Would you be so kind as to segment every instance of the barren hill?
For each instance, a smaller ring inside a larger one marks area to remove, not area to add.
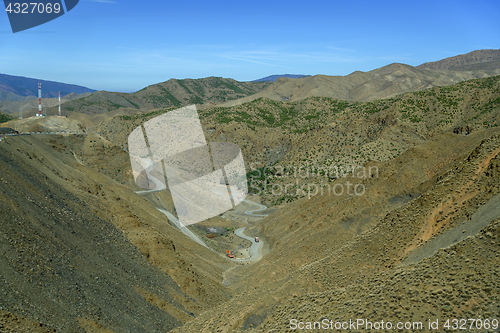
[[[436,70],[462,70],[462,67],[477,64],[487,65],[484,63],[495,62],[500,60],[500,49],[497,50],[492,49],[488,50],[478,50],[465,54],[447,58],[439,61],[433,62],[428,62],[416,67],[421,68]]]
[[[279,102],[267,99],[260,99],[230,108],[218,107],[200,111],[208,140],[236,142],[242,148],[247,164],[259,168],[248,177],[268,205],[279,204],[279,210],[248,231],[250,235],[259,236],[272,247],[270,254],[256,264],[230,270],[224,277],[238,294],[228,302],[208,311],[182,327],[181,332],[219,330],[226,332],[258,326],[258,331],[285,331],[292,319],[313,320],[329,314],[330,319],[347,319],[355,315],[369,314],[378,319],[426,320],[431,310],[434,316],[461,315],[498,316],[498,310],[489,295],[496,297],[499,287],[495,280],[496,272],[491,254],[498,250],[493,236],[481,236],[409,268],[399,268],[399,264],[412,249],[423,244],[433,236],[460,225],[498,191],[499,117],[500,80],[499,76],[463,82],[453,86],[439,87],[367,103],[349,102],[316,97],[292,102]],[[102,125],[101,133],[118,141],[126,139],[126,129],[138,126],[144,119],[122,117]],[[384,284],[390,286],[391,292],[405,300],[402,311],[392,302],[391,296],[382,292]],[[321,174],[321,170],[331,170],[331,166],[344,168],[345,176]],[[445,279],[428,273],[443,265]],[[455,284],[459,289],[447,300],[441,290],[453,290]],[[367,190],[361,195],[354,195],[354,186],[361,184]],[[481,262],[468,271],[462,260]],[[381,304],[383,311],[379,314],[371,303],[372,298]],[[496,235],[497,223],[481,234]],[[476,290],[466,298],[457,297],[462,290]],[[457,276],[453,273],[453,266],[462,267],[464,273]],[[357,171],[378,170],[366,176],[359,176]],[[481,279],[470,279],[472,272],[480,272]],[[347,192],[347,180],[353,184],[350,196]],[[457,247],[465,252],[462,257],[456,257]],[[456,284],[446,283],[452,275]],[[338,316],[335,311],[336,307],[343,309]],[[372,296],[370,290],[382,290]],[[412,306],[413,299],[418,300],[418,306]],[[352,177],[351,167],[358,168]],[[291,183],[290,192],[283,192]],[[484,307],[473,307],[480,302]],[[473,252],[475,244],[481,245]]]

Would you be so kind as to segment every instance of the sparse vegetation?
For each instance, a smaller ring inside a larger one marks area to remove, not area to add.
[[[0,112],[0,123],[6,122],[10,120],[15,119],[13,117],[7,114]]]

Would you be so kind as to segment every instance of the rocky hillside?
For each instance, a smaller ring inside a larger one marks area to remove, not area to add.
[[[157,211],[153,206],[132,191],[106,176],[83,165],[79,157],[70,147],[79,145],[79,141],[95,147],[99,137],[91,136],[30,136],[10,137],[0,144],[0,209],[2,220],[0,227],[0,312],[0,331],[9,328],[8,332],[20,330],[27,322],[37,324],[28,332],[44,332],[46,328],[60,332],[110,331],[119,332],[162,332],[188,321],[206,309],[228,300],[231,294],[222,284],[222,273],[230,263],[214,253],[190,241],[186,236],[170,225],[165,216]]]

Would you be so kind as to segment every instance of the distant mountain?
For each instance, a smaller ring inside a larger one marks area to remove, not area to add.
[[[482,64],[490,62],[495,62],[500,61],[500,49],[496,50],[492,49],[486,50],[478,50],[470,52],[466,54],[456,56],[443,59],[439,61],[433,62],[428,62],[416,67],[420,68],[436,70],[462,70],[461,67],[468,67],[474,64]]]
[[[228,101],[252,95],[262,90],[271,84],[270,82],[240,82],[232,79],[219,77],[208,77],[199,79],[173,79],[146,87],[139,91],[132,94],[135,97],[137,97],[150,104],[156,107],[162,107],[177,106],[193,104],[219,104]]]
[[[500,50],[480,50],[434,62],[426,63],[416,67],[395,63],[367,72],[357,71],[345,76],[335,76],[317,75],[313,76],[292,74],[273,75],[250,82],[240,82],[229,78],[213,77],[198,79],[173,79],[148,86],[134,93],[98,92],[83,87],[41,80],[44,99],[48,95],[55,97],[60,89],[62,97],[69,92],[95,92],[89,95],[74,96],[67,98],[63,106],[63,110],[87,114],[99,114],[126,109],[131,112],[196,104],[202,108],[216,105],[227,106],[239,105],[262,97],[280,101],[295,101],[315,96],[354,101],[370,101],[378,99],[393,97],[404,92],[417,91],[437,86],[449,86],[465,80],[500,75]],[[38,80],[0,74],[0,112],[11,113],[36,108],[36,99],[24,100],[37,96]],[[55,106],[58,102],[47,99],[42,102],[43,106]]]
[[[299,78],[311,76],[309,75],[289,74],[283,74],[279,75],[279,74],[277,75],[272,75],[262,78],[252,81],[253,82],[265,82],[270,81],[274,82],[275,81],[279,78]]]
[[[57,97],[59,92],[64,96],[73,93],[79,94],[86,93],[91,93],[97,91],[85,87],[76,85],[44,80],[4,74],[0,74],[0,91],[9,92],[19,96],[31,96],[38,97],[38,83],[42,83],[42,98]],[[0,99],[1,100],[16,100],[14,96],[11,95],[7,97],[12,99]]]
[[[21,96],[9,91],[4,91],[0,90],[0,101],[27,101],[32,99],[36,99],[38,97],[32,96]]]
[[[404,64],[395,63],[367,72],[356,71],[346,76],[334,76],[318,75],[292,79],[282,77],[264,90],[254,95],[237,100],[227,102],[221,105],[227,107],[242,104],[262,97],[280,101],[293,101],[305,99],[311,97],[327,97],[338,99],[363,102],[392,97],[405,92],[417,91],[437,86],[447,86],[471,79],[500,75],[500,50],[483,50],[472,52],[468,54],[445,59],[434,63],[428,63],[415,67]]]
[[[272,82],[240,82],[232,79],[217,77],[209,77],[200,79],[171,79],[167,81],[148,86],[134,93],[122,93],[99,91],[85,97],[66,102],[63,106],[65,110],[81,113],[96,114],[102,114],[124,108],[142,110],[149,110],[155,108],[162,108],[182,106],[193,104],[212,106],[218,104],[252,95],[264,89],[269,86]]]

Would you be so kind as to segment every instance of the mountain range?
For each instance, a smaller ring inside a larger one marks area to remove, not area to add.
[[[500,61],[500,50],[489,49],[491,50],[477,50],[463,55],[459,55],[451,57],[438,61],[425,63],[416,67],[421,68],[437,70],[451,70],[462,71],[469,70],[470,66],[476,64],[480,64],[489,63],[492,65],[496,65],[498,61]],[[485,66],[486,69],[489,66]]]
[[[265,81],[275,81],[279,78],[300,78],[310,76],[310,75],[291,74],[279,74],[277,75],[272,75],[262,78],[255,80],[254,81],[254,82]]]
[[[385,98],[389,98],[405,92],[422,90],[437,86],[451,85],[466,80],[491,76],[500,75],[500,50],[480,50],[435,62],[425,64],[415,67],[404,64],[395,63],[367,72],[357,71],[345,76],[333,76],[319,75],[294,79],[280,78],[272,85],[257,94],[238,100],[227,102],[223,106],[231,106],[247,102],[262,97],[282,101],[294,101],[314,96],[321,96],[345,100],[358,101],[370,101]]]
[[[263,97],[279,101],[295,101],[314,96],[320,96],[353,101],[368,101],[392,97],[405,92],[422,90],[436,86],[451,85],[465,80],[500,75],[500,50],[480,50],[415,67],[408,65],[395,63],[367,72],[357,71],[345,76],[337,76],[317,75],[313,76],[284,74],[271,76],[250,82],[240,82],[232,79],[212,77],[200,79],[173,79],[146,87],[132,94],[99,91],[89,96],[90,89],[48,82],[48,91],[44,94],[55,95],[55,88],[68,89],[75,87],[72,95],[67,97],[63,108],[67,111],[81,113],[99,114],[119,110],[126,113],[157,108],[196,104],[203,108],[215,105],[230,106],[241,104]],[[27,114],[36,113],[36,103],[11,94],[15,92],[23,92],[27,96],[34,96],[38,80],[1,75],[4,93],[2,97],[10,100],[0,101],[0,111],[7,113],[17,112],[21,109],[26,110]],[[54,107],[58,102],[49,99],[43,102],[44,106]],[[83,92],[88,94],[79,96]]]

